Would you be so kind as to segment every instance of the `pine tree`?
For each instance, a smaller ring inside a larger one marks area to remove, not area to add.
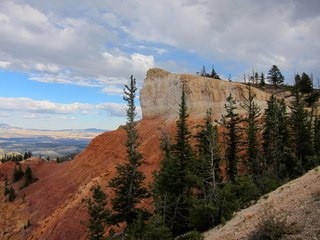
[[[311,93],[313,90],[313,84],[311,79],[304,71],[301,76],[301,78],[297,87],[298,87],[299,91],[303,93]]]
[[[259,80],[259,74],[260,73],[256,72],[254,74],[254,84],[258,84]]]
[[[13,187],[11,186],[9,190],[9,193],[8,198],[9,202],[13,202],[16,198],[16,193]]]
[[[291,110],[291,114],[290,118],[291,124],[291,129],[293,137],[293,147],[297,164],[297,174],[301,174],[306,170],[307,160],[307,156],[312,154],[312,142],[311,135],[312,137],[311,126],[311,119],[308,112],[304,108],[305,104],[300,93],[297,90],[294,95],[294,100],[292,101],[290,106]]]
[[[136,113],[135,100],[137,88],[136,87],[136,80],[131,76],[129,85],[125,85],[124,92],[124,99],[127,103],[127,123],[125,127],[127,135],[127,140],[125,145],[127,149],[127,153],[126,162],[121,164],[116,164],[116,176],[109,181],[109,186],[113,188],[116,196],[112,200],[112,209],[114,212],[113,216],[114,224],[125,222],[129,225],[133,223],[138,217],[143,217],[145,220],[148,214],[146,210],[139,206],[142,200],[147,198],[149,196],[147,190],[143,185],[143,180],[145,179],[145,175],[139,169],[143,162],[141,153],[138,150],[138,133],[135,120]]]
[[[159,172],[155,174],[155,179],[153,188],[156,210],[157,214],[161,216],[165,225],[171,230],[174,236],[184,233],[188,228],[189,209],[191,208],[192,191],[191,190],[195,183],[194,183],[193,179],[194,163],[193,154],[190,142],[191,134],[188,128],[187,121],[188,116],[185,95],[185,88],[183,84],[181,100],[179,107],[179,118],[177,122],[177,132],[174,144],[168,148],[168,143],[162,143],[162,146],[167,146],[164,150],[164,158],[161,162],[161,167]],[[168,138],[164,138],[165,141]]]
[[[261,87],[265,86],[266,82],[265,84],[265,78],[264,73],[261,73],[260,78],[260,85]]]
[[[8,179],[6,174],[5,176],[5,183],[4,188],[5,188],[4,192],[4,196],[8,195],[10,192],[9,188],[8,187]]]
[[[188,116],[188,112],[185,95],[185,86],[183,85],[182,95],[181,98],[181,102],[179,106],[179,118],[176,125],[177,129],[177,132],[175,140],[176,142],[173,146],[172,152],[176,160],[179,167],[178,170],[180,178],[181,187],[176,190],[180,193],[190,190],[191,186],[190,179],[188,179],[188,172],[192,169],[193,159],[193,155],[192,148],[190,142],[191,137],[191,133],[189,130],[187,122]]]
[[[259,129],[258,124],[258,119],[260,115],[260,107],[256,104],[254,100],[257,94],[253,93],[250,83],[249,83],[247,88],[248,92],[248,96],[243,96],[244,100],[242,104],[241,103],[242,108],[246,111],[247,115],[245,119],[245,125],[246,139],[245,146],[248,168],[249,166],[249,171],[253,176],[257,176],[261,171],[261,166],[259,162],[259,156],[258,137],[258,133]]]
[[[316,116],[314,120],[313,135],[313,149],[315,150],[315,154],[319,156],[320,156],[320,117],[318,116]]]
[[[270,70],[269,70],[267,79],[268,79],[270,83],[277,87],[283,83],[284,82],[284,78],[281,72],[277,66],[275,65],[274,64]]]
[[[212,78],[216,79],[220,79],[219,75],[217,74],[213,66],[212,65],[212,70],[210,76]]]
[[[263,138],[263,145],[265,160],[265,168],[274,176],[283,177],[288,171],[292,171],[293,165],[291,161],[289,146],[289,139],[288,118],[286,110],[286,106],[284,100],[280,101],[272,94],[267,102],[268,107],[265,111],[264,117]]]
[[[27,166],[24,176],[25,182],[23,186],[23,187],[27,187],[28,186],[32,183],[33,183],[33,176],[31,168],[28,166]]]
[[[86,202],[88,209],[89,219],[89,223],[85,224],[88,230],[88,238],[91,240],[100,240],[104,239],[105,228],[107,225],[110,219],[109,219],[111,214],[110,210],[106,208],[107,204],[107,196],[102,190],[100,186],[101,185],[97,185],[91,188],[92,195],[92,198],[84,200]]]
[[[18,169],[15,167],[13,175],[13,182],[16,182],[20,180],[24,175],[24,173],[22,169],[21,164],[19,164],[18,167]]]
[[[239,127],[240,119],[238,113],[235,112],[236,108],[236,102],[230,93],[226,99],[227,103],[225,105],[226,115],[222,115],[222,125],[224,128],[224,132],[223,134],[225,146],[225,152],[226,168],[227,166],[226,172],[228,180],[234,182],[238,171],[238,160],[239,144],[241,136]]]
[[[212,114],[211,110],[208,110],[205,117],[204,121],[204,125],[200,126],[201,127],[200,131],[197,136],[199,144],[198,145],[198,154],[199,162],[198,160],[199,169],[197,175],[200,179],[201,189],[204,195],[204,198],[208,198],[212,200],[212,195],[215,191],[218,183],[221,181],[220,170],[221,159],[219,151],[218,134],[218,127],[213,125]]]

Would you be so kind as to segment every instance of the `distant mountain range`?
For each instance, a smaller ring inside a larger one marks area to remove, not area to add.
[[[0,123],[0,155],[11,152],[18,152],[22,153],[26,151],[31,151],[34,156],[38,156],[54,158],[76,153],[82,151],[87,146],[91,139],[102,133],[108,131],[106,130],[93,128],[83,129],[68,129],[56,130],[30,129],[13,127],[5,123]]]
[[[0,123],[0,137],[10,138],[12,137],[16,138],[21,137],[39,137],[43,136],[55,138],[68,138],[75,139],[73,138],[80,139],[90,139],[96,136],[101,133],[108,131],[106,130],[94,128],[82,129],[67,129],[55,130],[37,129],[33,129],[14,127],[9,125],[5,123]]]

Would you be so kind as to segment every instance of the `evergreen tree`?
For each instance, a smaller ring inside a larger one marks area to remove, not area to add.
[[[254,176],[257,176],[261,171],[261,165],[259,162],[259,156],[258,137],[258,133],[259,129],[258,124],[258,119],[260,115],[260,107],[256,104],[254,100],[257,95],[253,92],[250,84],[249,83],[247,88],[248,92],[248,96],[243,96],[244,100],[242,104],[241,103],[242,108],[246,111],[247,115],[245,119],[245,126],[246,138],[245,146],[247,162],[249,168],[249,172]]]
[[[21,164],[18,165],[18,170],[17,167],[15,167],[13,175],[13,182],[16,182],[20,180],[24,175],[24,173],[22,169]]]
[[[31,168],[28,166],[27,166],[24,176],[25,182],[23,186],[23,187],[27,187],[28,186],[32,183],[33,183],[33,176]]]
[[[9,193],[8,198],[9,202],[13,202],[16,198],[16,193],[13,187],[11,186],[9,190]]]
[[[258,72],[255,72],[254,77],[254,84],[258,84],[259,80],[259,76]]]
[[[186,191],[189,191],[191,187],[191,183],[189,177],[189,172],[193,167],[193,155],[192,148],[190,143],[191,133],[189,130],[187,122],[188,116],[186,100],[185,95],[185,86],[183,85],[182,95],[181,98],[181,102],[179,106],[179,118],[176,125],[177,129],[177,133],[175,139],[176,143],[173,145],[172,152],[177,162],[178,166],[178,170],[180,178],[179,182],[180,182],[181,186],[179,189],[175,189],[181,194]]]
[[[201,189],[204,195],[204,198],[208,198],[212,201],[212,195],[215,191],[218,183],[221,181],[220,170],[221,159],[219,151],[218,134],[218,127],[213,125],[212,114],[211,110],[208,110],[206,116],[204,120],[204,125],[200,126],[201,127],[200,131],[197,136],[199,144],[198,143],[198,148],[199,162],[198,160],[199,169],[197,175],[200,179]]]
[[[265,78],[264,73],[261,73],[260,78],[260,85],[261,87],[265,86],[266,82],[265,84]]]
[[[284,82],[284,78],[281,72],[277,66],[275,65],[274,64],[270,70],[269,70],[267,79],[268,79],[271,84],[277,87],[283,83]]]
[[[312,149],[312,143],[311,120],[309,114],[304,108],[305,104],[300,93],[297,90],[294,95],[294,99],[291,103],[291,114],[290,118],[292,135],[293,135],[293,148],[297,165],[297,174],[302,174],[306,170],[307,160],[307,156],[313,154]]]
[[[138,133],[135,120],[136,113],[135,100],[137,88],[136,87],[136,80],[131,76],[129,85],[125,85],[124,92],[124,99],[127,103],[127,123],[125,127],[127,135],[127,140],[125,145],[127,149],[127,162],[116,165],[116,176],[109,181],[109,186],[113,188],[116,196],[112,200],[112,210],[114,211],[113,218],[114,224],[125,222],[129,225],[133,223],[139,216],[146,219],[147,215],[147,211],[138,205],[141,201],[149,196],[147,190],[143,185],[143,180],[145,179],[145,175],[139,169],[143,162],[141,153],[138,150]]]
[[[156,212],[162,217],[164,223],[172,232],[174,236],[184,233],[188,228],[189,211],[192,203],[192,188],[195,184],[193,180],[194,164],[193,154],[190,142],[191,134],[188,128],[187,121],[188,116],[185,95],[185,89],[183,84],[181,100],[179,107],[179,118],[177,122],[177,132],[174,144],[170,147],[166,147],[165,150],[164,158],[161,162],[161,167],[159,172],[155,174],[155,178],[153,190],[156,208]],[[168,143],[163,143],[162,146],[168,146]]]
[[[276,95],[271,95],[267,103],[268,107],[265,111],[264,117],[263,138],[263,145],[265,160],[265,168],[274,176],[278,176],[282,177],[290,168],[292,171],[292,164],[290,156],[289,145],[289,139],[288,118],[286,110],[286,106],[284,100],[280,101],[274,96]]]
[[[298,90],[303,93],[311,93],[313,90],[312,81],[310,77],[304,71],[301,76],[301,79],[300,76],[297,74],[296,78],[298,79],[296,81]]]
[[[320,117],[318,116],[316,116],[314,120],[313,135],[313,149],[315,150],[315,154],[319,156],[320,156]]]
[[[239,145],[241,136],[239,127],[240,119],[238,113],[235,112],[236,108],[236,102],[230,93],[226,100],[227,102],[225,105],[226,115],[222,115],[222,124],[224,128],[224,135],[223,133],[225,148],[226,172],[228,180],[234,182],[238,171],[238,159]]]
[[[212,78],[216,79],[220,79],[219,75],[217,74],[213,66],[212,65],[212,70],[210,76]]]
[[[200,76],[202,76],[206,77],[207,75],[206,70],[204,65],[203,64],[201,71],[200,72]]]
[[[88,238],[91,240],[100,240],[104,239],[105,228],[107,225],[111,214],[110,210],[106,208],[107,204],[107,196],[102,190],[100,186],[101,185],[95,185],[91,190],[92,194],[92,198],[84,200],[87,204],[89,217],[89,221],[86,225],[86,226],[88,230]]]
[[[5,183],[4,188],[5,186],[4,195],[4,196],[8,195],[10,192],[9,188],[8,187],[8,179],[6,174],[5,176]]]

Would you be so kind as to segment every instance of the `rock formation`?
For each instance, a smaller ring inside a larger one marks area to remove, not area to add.
[[[194,118],[200,118],[204,116],[207,109],[211,108],[215,118],[220,118],[224,111],[224,107],[227,96],[231,93],[236,101],[240,104],[247,95],[247,86],[241,83],[233,82],[187,74],[178,74],[170,73],[161,69],[154,68],[148,71],[142,88],[140,94],[140,99],[143,117],[144,118],[164,117],[168,119],[174,119],[177,115],[181,98],[182,85],[185,84],[186,98],[190,116]],[[256,97],[256,102],[263,110],[267,106],[266,101],[270,95],[263,91],[253,87],[252,89]],[[239,106],[238,111],[240,114],[245,113],[243,109]]]

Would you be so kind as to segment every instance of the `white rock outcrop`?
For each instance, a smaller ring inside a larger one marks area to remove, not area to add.
[[[188,105],[188,111],[191,117],[196,118],[203,117],[208,109],[211,108],[215,118],[220,118],[225,111],[224,107],[228,96],[230,92],[239,105],[249,93],[245,84],[209,78],[188,74],[175,74],[156,68],[148,70],[143,87],[140,92],[140,100],[143,118],[150,118],[161,117],[169,119],[172,118],[176,118],[179,110],[179,106],[181,99],[181,95],[183,83],[185,84],[187,107]],[[264,110],[267,106],[267,101],[271,95],[254,87],[252,89],[256,96],[255,102]],[[237,110],[239,114],[243,114],[244,110],[240,105]]]

